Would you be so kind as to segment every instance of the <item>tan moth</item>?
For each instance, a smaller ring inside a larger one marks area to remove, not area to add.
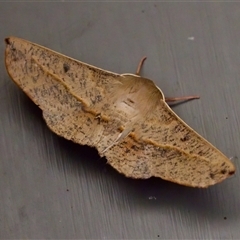
[[[8,73],[15,83],[42,109],[44,118],[49,128],[58,135],[82,145],[88,145],[97,149],[101,157],[106,157],[108,163],[119,172],[128,177],[146,179],[152,177],[157,177],[180,184],[193,187],[208,187],[224,180],[235,172],[235,168],[232,162],[218,150],[181,120],[169,107],[162,92],[151,80],[141,77],[137,74],[118,74],[101,69],[76,60],[41,46],[15,37],[10,37],[6,40],[5,62]],[[141,61],[137,73],[139,73],[142,63]],[[169,101],[178,99],[168,99]]]

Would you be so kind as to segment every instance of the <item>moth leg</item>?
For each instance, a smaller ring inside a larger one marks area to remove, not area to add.
[[[195,99],[199,99],[201,97],[196,95],[194,96],[189,96],[179,97],[169,98],[165,98],[165,101],[168,102],[173,102],[182,101],[186,101]]]
[[[140,72],[144,62],[147,58],[145,55],[140,61],[137,68],[136,75],[140,75]]]
[[[114,142],[104,149],[101,153],[102,154],[106,152],[108,150],[113,146],[118,143],[118,142],[121,137],[122,133],[120,133]]]
[[[102,123],[101,122],[101,113],[99,113],[93,118],[98,120],[98,124]]]
[[[122,132],[120,133],[114,142],[107,147],[101,152],[103,154],[104,153],[113,146],[117,144],[123,139],[129,135],[132,130],[127,128]]]

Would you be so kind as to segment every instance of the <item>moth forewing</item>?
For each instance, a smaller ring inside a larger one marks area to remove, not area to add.
[[[172,169],[171,174],[179,174],[179,179],[185,174],[186,183],[183,185],[189,185],[202,187],[206,187],[217,183],[222,181],[235,173],[235,167],[231,161],[221,152],[205,139],[197,133],[175,114],[164,101],[161,107],[162,115],[164,111],[168,112],[167,117],[171,116],[172,120],[170,125],[168,126],[170,130],[168,140],[171,144],[166,143],[166,145],[171,145],[171,149],[179,148],[181,155],[186,153],[187,163],[182,165],[182,171],[180,171],[181,167],[181,162],[179,158],[174,159],[171,166]],[[177,172],[176,169],[177,165],[179,166]],[[170,133],[172,133],[172,137],[170,137]]]
[[[187,186],[196,187],[206,187],[222,181],[235,172],[235,168],[231,161],[179,118],[167,105],[162,91],[152,81],[133,74],[116,74],[73,59],[39,45],[14,37],[6,38],[5,62],[8,73],[15,83],[42,109],[44,118],[49,128],[58,135],[83,145],[95,146],[101,156],[105,156],[110,164],[118,171],[128,177],[137,178],[149,178],[153,176],[158,177]]]

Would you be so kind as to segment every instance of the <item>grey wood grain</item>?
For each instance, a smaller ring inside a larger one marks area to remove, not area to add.
[[[191,126],[230,157],[239,169],[240,112],[239,108],[240,94],[240,3],[205,2],[185,3],[136,2],[74,3],[31,3],[27,2],[15,3],[1,3],[0,6],[1,41],[0,48],[1,55],[0,62],[0,180],[0,239],[162,239],[240,239],[240,180],[238,170],[234,177],[209,189],[192,189],[167,182],[160,179],[138,180],[127,179],[105,164],[106,160],[100,159],[95,149],[72,143],[56,136],[48,129],[41,116],[41,112],[13,83],[7,74],[4,64],[4,38],[10,35],[18,36],[48,47],[80,60],[117,73],[135,72],[138,61],[144,55],[148,56],[142,74],[156,82],[167,96],[177,96],[193,94],[199,94],[202,99],[173,107],[175,111]]]

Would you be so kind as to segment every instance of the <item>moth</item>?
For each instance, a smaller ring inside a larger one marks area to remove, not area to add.
[[[108,163],[119,172],[130,178],[145,179],[152,177],[157,177],[183,185],[203,188],[213,185],[222,181],[235,173],[235,168],[232,162],[217,149],[197,133],[175,114],[168,105],[162,91],[151,80],[141,77],[139,73],[143,60],[139,65],[137,74],[119,74],[104,70],[68,57],[44,47],[16,37],[5,38],[6,45],[5,56],[5,62],[8,73],[12,79],[42,111],[44,120],[49,128],[58,135],[79,144],[95,147],[101,157],[106,157]]]

